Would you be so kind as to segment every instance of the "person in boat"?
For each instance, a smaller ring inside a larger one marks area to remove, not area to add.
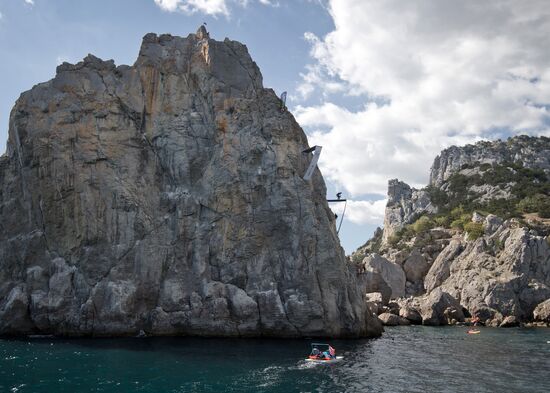
[[[335,353],[335,349],[329,345],[325,344],[313,344],[312,352],[310,353],[309,357],[310,359],[323,360],[329,360],[336,359]],[[325,348],[328,347],[327,349],[323,350],[323,348],[318,348],[319,345],[321,345]]]
[[[335,349],[329,345],[329,348],[325,351],[323,352],[323,356],[325,360],[329,360],[334,359],[336,358],[335,353]]]

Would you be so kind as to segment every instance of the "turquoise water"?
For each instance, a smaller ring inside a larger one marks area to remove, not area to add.
[[[336,364],[313,364],[302,361],[309,350],[310,340],[210,339],[186,338],[106,339],[52,339],[0,340],[0,392],[324,392],[550,392],[550,329],[483,329],[480,335],[468,335],[465,328],[433,328],[420,326],[387,328],[383,338],[368,340],[336,340],[330,341],[344,359]]]

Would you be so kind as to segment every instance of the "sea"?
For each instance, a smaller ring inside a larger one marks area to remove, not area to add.
[[[352,340],[178,338],[107,338],[81,339],[47,338],[0,339],[0,392],[217,392],[469,392],[550,392],[550,328],[480,328],[481,334],[470,335],[465,327],[410,327],[388,327],[381,338]],[[330,364],[316,364],[305,361],[312,342],[331,343],[343,360]]]

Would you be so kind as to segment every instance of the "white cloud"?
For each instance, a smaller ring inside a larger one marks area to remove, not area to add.
[[[298,86],[297,90],[303,100],[310,97],[313,92],[315,91],[317,86],[323,86],[322,93],[325,98],[330,94],[339,93],[343,93],[349,87],[342,82],[334,79],[334,75],[327,75],[325,68],[317,64],[314,65],[310,64],[306,66],[306,73],[301,73],[302,83]]]
[[[297,119],[308,131],[311,144],[323,145],[323,154],[319,164],[324,175],[356,197],[374,193],[385,195],[388,179],[397,177],[417,186],[425,185],[429,168],[440,149],[453,144],[464,144],[511,133],[550,135],[550,10],[546,1],[519,2],[511,0],[492,2],[442,0],[413,2],[364,0],[330,0],[328,7],[336,28],[326,36],[319,38],[308,32],[304,37],[311,43],[313,63],[307,67],[298,91],[302,97],[315,96],[325,97],[320,105],[305,107],[300,105],[295,111]],[[344,90],[349,94],[364,97],[364,106],[361,110],[350,111],[333,95]]]
[[[34,2],[34,0],[24,0],[26,4],[32,5],[36,4]]]
[[[209,15],[216,16],[220,15],[229,16],[230,12],[230,4],[234,3],[242,7],[246,7],[250,0],[154,0],[155,4],[165,11],[172,12],[183,12],[187,14],[202,13]],[[262,5],[278,6],[278,3],[271,0],[258,0]]]
[[[179,7],[182,2],[181,0],[154,0],[156,5],[160,7],[162,9],[166,11],[172,12],[177,11]]]
[[[383,199],[375,201],[357,201],[348,199],[346,209],[344,216],[345,220],[348,220],[356,224],[373,224],[378,225],[383,221],[385,208],[387,200]],[[340,218],[343,212],[344,206],[342,202],[337,204],[332,204],[331,208]]]
[[[154,0],[157,5],[162,9],[169,12],[181,11],[190,14],[199,12],[216,16],[217,14],[229,15],[229,11],[225,0]]]
[[[267,5],[275,7],[279,7],[280,5],[281,4],[277,1],[269,0],[258,0],[261,4],[266,5]]]

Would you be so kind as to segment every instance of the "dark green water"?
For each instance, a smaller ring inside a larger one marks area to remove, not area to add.
[[[258,340],[177,338],[161,339],[54,339],[0,340],[0,392],[323,392],[550,392],[550,329],[483,329],[480,335],[466,335],[466,328],[388,327],[382,339],[330,341],[345,358],[341,362],[329,365],[307,363],[302,360],[309,351],[309,340]]]

